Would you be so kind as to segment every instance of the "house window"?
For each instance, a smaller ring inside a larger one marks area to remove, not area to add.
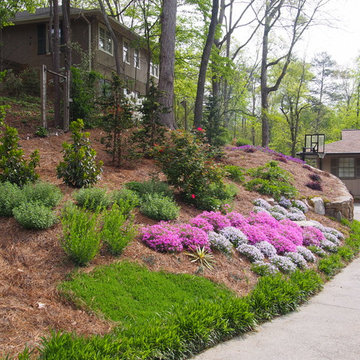
[[[128,63],[126,64],[130,64],[130,50],[128,42],[124,41],[123,46],[123,62]]]
[[[110,32],[108,30],[101,26],[99,26],[99,49],[111,55],[113,55],[113,43]]]
[[[354,158],[340,158],[339,161],[339,177],[342,178],[354,178],[355,176],[355,169]]]
[[[337,176],[342,179],[352,178],[356,178],[360,177],[360,163],[359,159],[349,158],[332,158],[331,161],[331,173]]]
[[[159,76],[159,69],[158,64],[154,64],[152,61],[150,64],[150,75],[155,77],[158,78]]]
[[[135,68],[140,69],[140,53],[139,49],[134,49],[134,66]]]

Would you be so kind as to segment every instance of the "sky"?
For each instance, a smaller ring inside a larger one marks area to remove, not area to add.
[[[331,0],[324,9],[334,26],[316,26],[310,29],[308,33],[304,38],[301,44],[299,44],[297,51],[300,55],[301,51],[306,54],[306,58],[310,59],[317,53],[324,51],[331,55],[334,60],[340,65],[346,67],[352,67],[356,57],[360,55],[360,0]]]

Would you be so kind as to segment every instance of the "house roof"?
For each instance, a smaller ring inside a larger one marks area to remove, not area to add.
[[[15,25],[34,23],[42,21],[47,21],[50,17],[50,10],[49,6],[44,8],[38,8],[34,13],[30,13],[26,11],[20,12],[16,14],[14,19],[12,20]],[[83,16],[97,16],[102,19],[102,13],[100,9],[93,9],[87,10],[76,8],[70,7],[70,17]],[[124,31],[126,31],[127,35],[131,37],[131,36],[136,38],[141,39],[141,36],[135,33],[131,30],[125,25],[119,22],[112,17],[109,17],[109,21],[111,22],[113,28],[120,28]],[[62,18],[62,6],[59,6],[59,17]]]
[[[351,129],[349,130],[342,130],[342,139],[338,141],[331,143],[325,145],[325,154],[349,154],[360,153],[360,130],[356,129]]]

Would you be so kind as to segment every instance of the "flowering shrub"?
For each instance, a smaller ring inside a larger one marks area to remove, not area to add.
[[[281,197],[280,202],[279,200],[279,205],[287,209],[291,207],[292,205],[292,204],[291,200],[284,198],[286,197]]]
[[[231,226],[231,222],[226,215],[221,214],[221,212],[213,212],[204,211],[204,212],[198,215],[195,219],[199,218],[204,219],[211,225],[213,226],[213,230],[216,231],[220,230],[228,226]]]
[[[215,232],[212,231],[208,233],[208,238],[212,249],[217,250],[226,254],[230,254],[233,246],[231,242],[224,236]]]
[[[323,232],[325,233],[329,233],[335,235],[337,238],[342,239],[344,238],[344,236],[341,232],[336,229],[329,227],[324,227]]]
[[[259,249],[258,249],[254,246],[247,244],[242,244],[237,247],[237,251],[239,251],[239,253],[245,256],[252,262],[256,261],[260,261],[264,260],[264,256]]]
[[[340,244],[340,241],[336,236],[331,233],[324,233],[325,238],[333,243],[337,246],[341,245]]]
[[[332,242],[326,239],[325,239],[320,242],[320,247],[325,250],[332,252],[336,252],[338,246]]]
[[[326,252],[321,248],[318,246],[314,246],[313,244],[312,246],[308,246],[308,250],[309,250],[314,254],[319,255],[317,256],[322,257],[326,256]]]
[[[303,246],[298,246],[296,251],[304,257],[306,261],[311,262],[315,262],[316,259],[312,252],[310,250]]]
[[[265,257],[270,258],[276,255],[277,254],[276,249],[273,245],[266,241],[261,241],[263,242],[256,243],[255,245],[262,253]]]
[[[312,226],[316,228],[322,232],[322,233],[326,232],[326,228],[319,222],[318,221],[312,220]]]
[[[284,215],[288,215],[286,214],[288,213],[286,209],[279,205],[276,205],[272,207],[271,206],[270,211],[271,213],[275,213],[273,212],[279,213]]]
[[[292,202],[292,206],[299,209],[300,210],[304,213],[306,213],[308,211],[308,207],[307,206],[303,201],[299,200],[295,200]]]
[[[258,207],[262,208],[266,210],[270,210],[271,206],[272,207],[266,200],[260,198],[253,200],[253,204],[257,207]]]
[[[286,217],[286,216],[281,213],[277,212],[270,212],[270,213],[275,219],[279,221],[287,218]]]
[[[248,239],[246,235],[240,230],[234,227],[230,226],[229,226],[220,230],[220,234],[222,235],[231,242],[234,246],[238,246],[238,245],[243,243],[247,243]]]
[[[325,238],[322,232],[318,229],[312,226],[308,226],[303,228],[303,243],[306,247],[307,246],[311,245],[320,246],[320,242],[325,239]]]
[[[271,214],[267,211],[267,210],[262,207],[256,206],[253,207],[253,212],[256,213],[263,212]]]
[[[177,233],[166,223],[161,222],[155,225],[145,227],[141,229],[141,240],[149,247],[154,250],[161,252],[179,252],[183,250],[183,245],[181,239]]]
[[[247,225],[248,223],[247,219],[241,214],[239,213],[233,212],[231,212],[225,215],[226,217],[230,222],[230,226],[237,227],[239,227],[241,230],[241,226]]]
[[[213,231],[214,229],[213,225],[212,225],[205,219],[201,217],[197,216],[198,217],[193,218],[190,220],[190,224],[195,227],[199,228],[205,231],[206,232]]]
[[[278,268],[281,271],[285,273],[289,273],[295,271],[297,267],[292,261],[289,257],[284,256],[280,256],[276,255],[270,259],[271,264],[272,264]]]
[[[252,271],[261,276],[264,276],[278,273],[278,268],[272,264],[264,262],[265,261],[255,261],[252,266],[251,269]]]
[[[175,226],[172,228],[178,235],[180,239],[184,249],[190,250],[194,250],[197,248],[203,248],[209,251],[209,239],[207,233],[203,230],[193,226],[189,224],[181,224],[183,225]]]
[[[297,265],[300,269],[302,269],[307,267],[307,263],[305,258],[300,254],[295,252],[290,252],[292,253],[286,253],[285,256],[291,259],[293,263]]]
[[[319,191],[322,191],[322,187],[320,183],[318,182],[317,182],[311,181],[313,182],[309,182],[304,185],[308,187],[311,189]]]

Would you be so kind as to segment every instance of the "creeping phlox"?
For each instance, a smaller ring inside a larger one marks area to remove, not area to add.
[[[224,214],[218,211],[206,211],[191,219],[188,224],[171,224],[167,222],[161,222],[155,225],[143,227],[141,231],[141,240],[149,247],[160,252],[180,252],[184,250],[191,251],[202,248],[208,251],[216,250],[230,255],[234,248],[241,254],[245,256],[252,262],[268,259],[272,265],[284,272],[290,272],[298,268],[306,268],[308,262],[313,262],[317,259],[313,254],[320,255],[324,250],[332,252],[336,250],[344,236],[338,230],[324,226],[317,222],[312,221],[310,226],[300,225],[289,218],[288,214],[301,215],[306,219],[304,213],[307,209],[307,205],[298,200],[289,202],[283,199],[282,203],[289,208],[284,207],[279,204],[271,205],[265,200],[259,198],[254,202],[259,212],[253,212],[247,217],[235,212]],[[278,219],[274,214],[281,214],[285,218]]]

